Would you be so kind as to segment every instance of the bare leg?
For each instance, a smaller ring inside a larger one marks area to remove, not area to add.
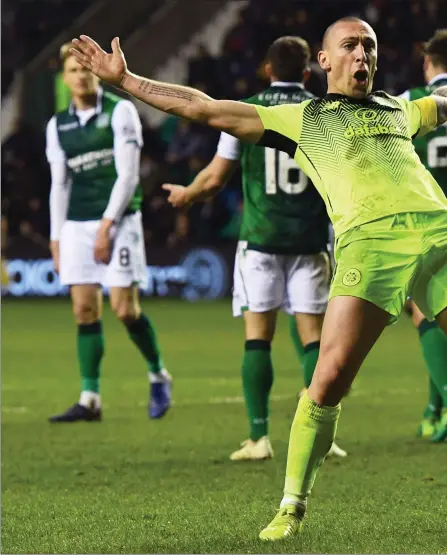
[[[73,313],[77,324],[90,324],[100,320],[102,313],[102,292],[99,286],[94,284],[71,285],[70,291],[72,302]]]
[[[320,355],[312,382],[308,392],[311,399],[319,405],[336,406],[350,387],[362,363],[389,321],[389,314],[375,305],[360,298],[345,296],[341,296],[330,299],[323,326]]]
[[[389,314],[371,303],[359,298],[345,296],[332,298],[328,306],[323,326],[320,355],[315,373],[309,389],[300,400],[291,430],[284,493],[281,508],[276,517],[260,535],[261,539],[277,540],[285,537],[298,530],[306,509],[307,502],[319,468],[328,452],[335,436],[340,410],[339,403],[345,392],[349,388],[363,361],[389,321]]]

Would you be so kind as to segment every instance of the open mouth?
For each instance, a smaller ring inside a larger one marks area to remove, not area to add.
[[[368,80],[368,72],[365,70],[359,70],[354,73],[354,77],[359,84],[362,85],[366,85]]]

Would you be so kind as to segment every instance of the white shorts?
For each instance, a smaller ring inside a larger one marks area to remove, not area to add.
[[[148,280],[141,212],[137,213],[125,216],[120,223],[112,228],[113,245],[112,258],[108,265],[97,263],[94,258],[94,246],[98,230],[100,226],[100,221],[66,221],[61,231],[60,242],[60,280],[63,285],[92,284],[99,284],[106,287],[128,287],[133,284],[139,284],[143,287],[147,287]]]
[[[320,314],[324,313],[327,307],[331,273],[328,254],[323,252],[315,255],[275,255],[247,249],[247,243],[242,241],[238,245],[235,261],[233,295],[233,316],[239,316],[246,310],[253,312],[264,312],[281,308],[289,314],[297,313]]]

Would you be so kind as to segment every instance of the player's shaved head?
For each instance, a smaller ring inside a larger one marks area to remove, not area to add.
[[[318,60],[321,68],[326,72],[328,81],[328,92],[359,98],[363,98],[371,92],[374,77],[377,67],[377,40],[375,32],[368,23],[356,17],[349,16],[338,20],[328,27],[324,35],[322,49],[318,54]]]
[[[344,23],[357,23],[361,24],[370,29],[370,30],[375,37],[375,32],[369,24],[363,20],[357,17],[353,16],[346,16],[339,19],[330,25],[326,30],[323,37],[322,46],[323,49],[327,49],[329,45],[335,30],[337,27]]]

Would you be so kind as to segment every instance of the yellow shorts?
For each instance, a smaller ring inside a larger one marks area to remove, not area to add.
[[[369,301],[391,314],[390,323],[397,320],[402,311],[406,298],[410,296],[416,303],[427,319],[431,320],[447,306],[447,212],[406,213],[398,214],[367,223],[352,229],[337,238],[335,249],[336,267],[331,287],[329,298],[337,296],[352,296],[362,298]]]

